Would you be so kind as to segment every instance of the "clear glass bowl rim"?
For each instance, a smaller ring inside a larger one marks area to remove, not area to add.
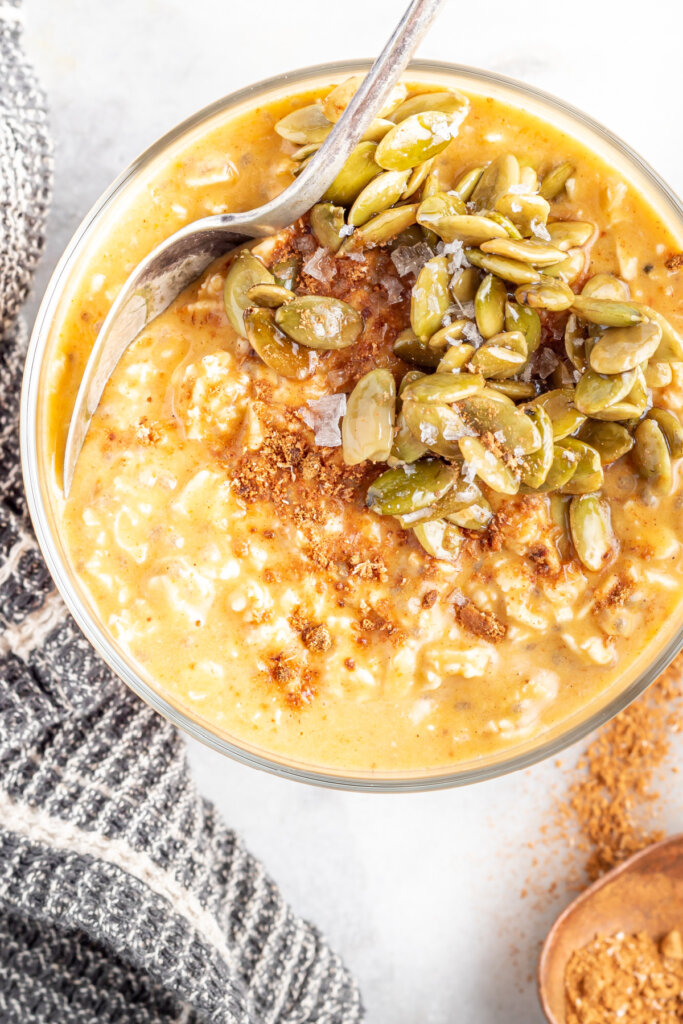
[[[330,788],[369,792],[422,792],[471,784],[520,770],[558,754],[613,717],[641,694],[683,648],[683,625],[640,675],[593,715],[533,748],[508,756],[499,756],[491,763],[471,763],[427,775],[390,773],[347,775],[335,769],[318,769],[280,761],[220,737],[161,697],[122,659],[72,586],[70,571],[60,556],[51,532],[40,479],[36,429],[41,369],[53,313],[59,298],[61,281],[67,276],[88,231],[113,202],[122,188],[167,148],[206,119],[286,87],[293,91],[322,76],[334,77],[368,71],[370,60],[353,60],[314,65],[257,82],[217,100],[185,119],[140,154],[98,199],[77,228],[53,272],[37,314],[27,352],[21,395],[20,434],[22,468],[29,509],[38,541],[54,581],[74,619],[102,659],[141,699],[193,738],[239,762],[284,778]],[[456,75],[471,82],[473,93],[488,85],[502,87],[545,104],[599,136],[623,155],[677,211],[683,222],[683,206],[675,193],[630,146],[583,112],[552,95],[511,78],[475,68],[440,61],[416,60],[407,69],[426,75]]]

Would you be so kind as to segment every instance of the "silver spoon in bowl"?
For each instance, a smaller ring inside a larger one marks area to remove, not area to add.
[[[423,36],[445,0],[412,0],[383,50],[342,116],[308,164],[292,184],[273,200],[251,211],[207,217],[189,224],[166,239],[141,261],[124,284],[101,327],[87,362],[72,414],[64,454],[63,485],[65,497],[69,494],[75,469],[92,417],[98,406],[106,384],[125,351],[147,325],[170,305],[172,301],[216,259],[248,240],[270,235],[293,223],[318,201],[332,183],[353,149],[388,98]]]

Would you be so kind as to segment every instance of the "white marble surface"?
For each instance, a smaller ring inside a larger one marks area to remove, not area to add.
[[[317,921],[359,977],[372,1024],[499,1024],[541,1024],[531,974],[544,929],[565,900],[561,856],[529,849],[552,803],[552,789],[562,791],[564,768],[551,764],[466,790],[402,797],[355,795],[317,790],[255,773],[193,743],[189,751],[200,786],[274,873],[297,911]],[[56,151],[55,193],[47,253],[39,274],[38,294],[79,219],[114,176],[158,135],[199,107],[242,85],[307,63],[373,55],[404,0],[261,0],[257,3],[224,0],[26,0],[27,43],[50,96]],[[622,1],[576,0],[567,5],[518,0],[460,3],[452,0],[421,49],[421,55],[483,67],[526,80],[581,106],[633,144],[679,191],[683,188],[683,137],[679,128],[680,54],[683,10],[677,0]],[[680,827],[680,805],[672,793],[663,817],[670,828]],[[535,898],[556,877],[560,884],[554,898]],[[536,876],[530,895],[522,899],[519,891]],[[579,753],[574,750],[563,759],[566,767]]]

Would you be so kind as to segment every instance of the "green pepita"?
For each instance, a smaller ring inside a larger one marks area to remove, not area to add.
[[[555,221],[547,224],[547,230],[550,236],[550,243],[558,249],[567,251],[573,248],[585,246],[595,233],[595,225],[589,222],[575,221]]]
[[[511,154],[502,154],[486,166],[477,184],[472,193],[471,200],[479,209],[490,208],[497,208],[497,202],[502,197],[512,188],[520,184],[520,171],[518,159]]]
[[[453,189],[461,199],[465,203],[469,201],[475,188],[483,173],[483,167],[476,167],[467,171],[458,178]]]
[[[413,532],[416,538],[428,554],[438,559],[452,562],[456,560],[463,541],[463,537],[458,527],[444,520],[437,519],[426,523],[420,523],[413,527]]]
[[[311,210],[310,217],[311,230],[318,244],[336,253],[341,246],[343,239],[341,232],[345,225],[344,210],[341,206],[337,206],[332,203],[317,203]]]
[[[581,292],[583,297],[624,302],[629,299],[629,289],[625,282],[613,275],[609,274],[598,274],[591,277],[585,284]]]
[[[315,103],[305,106],[293,111],[278,121],[274,127],[276,132],[283,138],[297,145],[321,144],[325,139],[332,129],[333,125],[325,116],[320,104]]]
[[[504,380],[517,374],[527,361],[528,351],[524,335],[519,330],[510,332],[502,332],[493,336],[477,349],[470,361],[471,368],[481,373],[484,377],[496,380]]]
[[[553,432],[554,440],[558,441],[576,432],[587,417],[577,409],[574,403],[575,393],[574,388],[562,388],[549,391],[537,397],[530,405],[535,406],[541,406],[549,416],[553,425]]]
[[[375,156],[378,146],[376,142],[366,141],[358,144],[351,153],[344,165],[332,184],[324,194],[323,199],[344,207],[351,205],[369,182],[381,172],[375,160]]]
[[[581,562],[589,571],[596,572],[600,570],[608,563],[615,547],[615,539],[612,529],[609,505],[607,501],[592,494],[585,494],[573,498],[570,504],[569,518],[571,537],[577,554]]]
[[[671,456],[676,459],[683,456],[683,428],[677,416],[669,410],[658,408],[652,408],[647,414],[647,418],[655,421],[665,437]]]
[[[437,460],[423,459],[416,463],[394,468],[384,473],[373,482],[367,492],[367,504],[374,511],[383,515],[403,515],[431,505],[445,494],[453,485],[457,477],[457,468]]]
[[[409,228],[416,223],[416,215],[418,204],[406,204],[393,207],[382,212],[373,217],[363,225],[355,230],[354,234],[346,239],[339,250],[341,254],[363,247],[368,248],[385,244],[397,235]]]
[[[375,462],[386,461],[391,452],[394,439],[395,405],[396,392],[394,378],[388,370],[376,369],[364,375],[356,384],[347,401],[347,407],[342,424],[342,449],[344,461],[347,465],[355,465],[367,460]]]
[[[599,336],[590,353],[589,361],[592,368],[599,373],[614,374],[633,369],[653,356],[659,345],[662,334],[660,326],[652,321],[645,321],[631,327],[617,327],[609,329]]]
[[[437,373],[425,376],[409,385],[404,389],[403,396],[405,400],[412,400],[423,403],[450,404],[464,399],[476,394],[484,389],[485,383],[483,377],[475,373],[441,373]]]
[[[483,252],[498,255],[531,264],[536,267],[546,267],[564,259],[564,254],[560,249],[542,241],[531,239],[496,238],[479,243]]]
[[[579,411],[589,416],[601,411],[623,400],[629,393],[634,385],[636,376],[634,370],[607,376],[604,376],[589,368],[582,376],[577,384],[574,397],[574,403]]]
[[[271,284],[265,283],[252,286],[247,293],[247,298],[250,304],[256,305],[273,309],[290,301],[296,297],[294,292],[275,283]]]
[[[412,329],[408,328],[401,332],[395,340],[393,348],[394,354],[404,361],[431,368],[436,368],[441,357],[441,353],[436,349],[430,346],[428,341],[418,339]]]
[[[388,171],[380,174],[367,184],[355,200],[348,214],[348,223],[352,226],[356,227],[366,223],[370,218],[392,206],[400,198],[408,180],[409,172],[403,171]]]
[[[641,477],[647,482],[654,493],[660,495],[666,495],[670,493],[673,485],[673,478],[670,453],[665,436],[660,426],[654,419],[649,418],[642,421],[635,430],[635,443],[633,451],[633,456],[636,467]]]
[[[226,276],[224,288],[224,302],[226,314],[231,326],[239,336],[245,337],[245,327],[243,317],[244,311],[251,304],[247,294],[251,288],[258,284],[275,284],[275,278],[260,260],[247,249],[241,251],[233,261]]]
[[[532,307],[524,306],[516,302],[508,301],[505,306],[505,320],[504,325],[506,331],[521,331],[525,337],[528,353],[532,354],[538,348],[541,338],[541,323],[539,315]]]
[[[496,204],[496,210],[511,220],[522,235],[526,237],[539,233],[539,229],[545,228],[546,223],[550,208],[548,203],[541,195],[522,195],[509,193],[501,197]]]
[[[515,406],[513,402],[504,395],[487,388],[482,392],[458,403],[456,408],[471,433],[482,434],[491,433],[512,454],[516,456],[526,455],[538,449],[541,443],[541,437],[531,417]]]
[[[450,304],[448,260],[443,256],[438,256],[431,259],[422,267],[412,290],[410,315],[411,327],[419,339],[428,340],[442,325],[442,320]]]
[[[300,296],[275,311],[275,321],[293,340],[309,348],[323,350],[333,350],[346,348],[354,343],[362,333],[363,323],[361,315],[349,304],[333,297],[309,295]]]
[[[634,439],[626,428],[617,423],[602,422],[591,419],[586,421],[579,433],[579,439],[584,441],[598,451],[603,466],[611,464],[629,452],[634,444]]]
[[[518,492],[520,484],[519,479],[501,459],[485,448],[481,441],[472,437],[464,437],[459,440],[460,450],[465,461],[482,481],[498,493],[512,495]]]
[[[550,417],[542,406],[537,406],[529,409],[529,417],[535,425],[541,438],[541,443],[538,449],[523,458],[520,462],[521,483],[530,489],[536,489],[542,486],[545,481],[552,466],[554,457],[553,429]]]
[[[505,280],[519,285],[531,283],[540,280],[541,275],[536,269],[525,263],[499,256],[484,253],[480,249],[468,248],[465,253],[470,264],[495,275]]]
[[[421,204],[418,214],[418,220],[423,226],[427,226],[436,232],[443,241],[447,243],[459,241],[466,245],[476,245],[485,240],[505,235],[505,230],[493,221],[483,216],[464,214],[440,214],[439,212],[446,204],[442,203],[438,196],[432,196]],[[454,205],[459,199],[455,196],[449,196],[450,205]]]
[[[562,448],[573,453],[576,458],[576,468],[569,481],[561,488],[563,493],[572,494],[586,494],[598,490],[604,482],[604,472],[599,453],[586,442],[573,438],[568,438],[557,443]]]
[[[595,298],[583,294],[574,296],[572,309],[579,317],[592,323],[606,327],[629,327],[639,324],[643,319],[642,313],[632,304],[621,301]]]
[[[491,274],[487,274],[482,281],[477,291],[474,302],[477,326],[483,338],[489,338],[503,331],[505,316],[505,305],[507,298],[507,291],[503,281]]]
[[[569,162],[563,162],[555,167],[545,175],[541,182],[540,189],[540,195],[548,201],[553,201],[564,189],[569,178],[575,173],[575,166]]]
[[[409,170],[442,152],[456,135],[461,119],[458,114],[447,114],[433,109],[405,117],[379,142],[375,156],[376,162],[383,169],[400,171]]]
[[[571,289],[563,281],[537,277],[538,279],[527,284],[523,284],[516,289],[515,296],[520,304],[548,310],[554,312],[559,312],[570,308],[575,296]]]
[[[243,329],[251,346],[266,365],[283,377],[302,380],[312,376],[316,369],[317,358],[314,352],[297,344],[278,328],[275,322],[273,311],[267,308],[249,307],[243,313]]]

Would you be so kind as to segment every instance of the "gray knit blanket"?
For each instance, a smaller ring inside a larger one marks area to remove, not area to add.
[[[264,869],[198,794],[188,771],[181,740],[173,728],[128,691],[96,656],[63,607],[36,545],[27,514],[19,465],[17,412],[26,332],[17,318],[42,247],[50,183],[50,151],[43,98],[20,48],[20,0],[0,1],[0,1024],[129,1024],[208,1021],[229,1024],[351,1024],[363,1018],[358,991],[345,968],[313,927],[295,916]]]

